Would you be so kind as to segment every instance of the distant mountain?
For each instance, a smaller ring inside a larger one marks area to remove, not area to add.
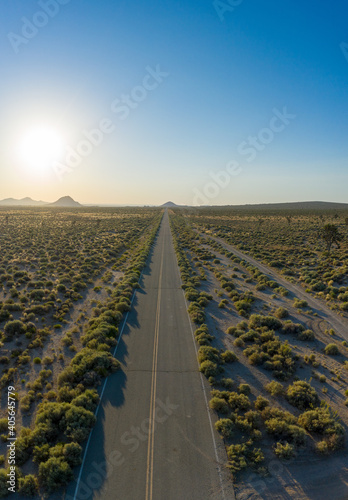
[[[167,202],[162,205],[161,206],[161,207],[166,208],[173,208],[178,207],[180,206],[170,201],[169,201]]]
[[[228,205],[229,208],[244,210],[254,209],[271,210],[311,210],[315,211],[320,210],[331,210],[348,209],[348,204],[346,203],[327,202],[319,201],[307,201],[305,202],[291,202],[281,203],[259,204],[237,205]]]
[[[51,203],[47,206],[54,207],[66,207],[70,208],[77,207],[82,207],[82,205],[74,200],[69,196],[66,196],[62,197],[55,202],[53,203]]]
[[[24,197],[26,198],[20,199],[8,198],[0,201],[0,206],[42,206],[47,205],[47,203],[42,201],[35,201],[28,197]]]

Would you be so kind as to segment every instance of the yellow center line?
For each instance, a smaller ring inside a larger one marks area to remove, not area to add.
[[[164,240],[163,238],[160,272],[158,289],[158,293],[155,328],[154,345],[153,355],[152,372],[151,392],[150,403],[149,429],[148,442],[147,461],[146,484],[146,500],[152,500],[153,490],[153,473],[154,451],[154,440],[155,418],[156,386],[157,388],[157,368],[158,350],[159,328],[160,314],[161,294],[161,290],[163,271],[164,249]]]

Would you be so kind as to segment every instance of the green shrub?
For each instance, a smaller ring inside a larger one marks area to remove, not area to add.
[[[299,308],[304,308],[308,307],[308,305],[307,301],[303,300],[302,300],[295,298],[294,301],[294,307]]]
[[[284,393],[284,388],[282,384],[278,382],[274,381],[272,381],[266,385],[265,388],[272,396],[276,396],[281,395]]]
[[[261,411],[265,409],[270,404],[268,400],[265,398],[261,396],[258,396],[255,401],[254,405],[256,409]]]
[[[220,434],[226,439],[228,439],[232,437],[233,436],[234,424],[232,420],[227,418],[223,418],[225,419],[220,419],[215,423],[215,427]]]
[[[228,390],[230,390],[234,387],[234,383],[232,379],[230,378],[222,378],[219,382],[220,385]]]
[[[302,410],[307,410],[308,408],[312,408],[319,405],[320,400],[314,388],[308,383],[304,381],[296,381],[291,385],[289,386],[286,395],[287,400],[294,406]]]
[[[293,457],[295,453],[295,447],[287,442],[283,444],[279,442],[275,446],[274,450],[275,454],[280,458],[285,459],[289,459]]]
[[[228,402],[231,408],[235,410],[237,409],[242,410],[249,410],[251,405],[249,399],[245,394],[239,394],[235,392],[230,392]]]
[[[22,495],[30,497],[36,497],[38,494],[38,481],[36,477],[34,475],[30,474],[19,478],[19,493]]]
[[[233,472],[237,472],[249,466],[254,467],[260,464],[264,459],[264,457],[260,449],[252,448],[252,442],[250,439],[248,442],[241,444],[235,444],[228,447],[227,452],[229,460],[229,467]]]
[[[308,329],[298,334],[298,338],[301,340],[306,341],[311,341],[315,339],[315,336],[313,331],[309,329]]]
[[[199,348],[198,353],[198,359],[199,363],[202,363],[207,360],[215,363],[219,363],[220,359],[220,355],[218,350],[217,349],[210,346],[203,346]]]
[[[4,432],[8,430],[8,418],[1,418],[0,421],[0,432]]]
[[[8,340],[13,338],[15,336],[19,336],[25,334],[26,330],[26,326],[22,321],[18,320],[14,320],[6,323],[4,330],[5,335]]]
[[[256,314],[254,314],[250,316],[249,323],[249,328],[251,329],[255,328],[266,327],[272,330],[279,330],[283,326],[282,322],[278,319],[272,316],[264,316]]]
[[[73,473],[67,461],[61,458],[51,457],[48,461],[41,463],[39,467],[39,481],[41,486],[49,493],[59,489],[69,483],[73,478]]]
[[[99,397],[98,392],[94,389],[89,389],[85,391],[85,392],[73,399],[72,398],[71,404],[77,406],[81,406],[85,408],[87,410],[94,412],[99,402]]]
[[[242,394],[246,395],[250,394],[251,390],[250,385],[248,384],[240,384],[238,388],[239,393]]]
[[[0,498],[8,497],[9,494],[7,481],[8,479],[7,475],[8,471],[8,470],[2,468],[1,470],[0,468]]]
[[[275,312],[275,316],[279,319],[283,319],[289,316],[289,312],[283,307],[279,307]]]
[[[332,411],[329,407],[320,407],[307,411],[300,415],[298,420],[299,424],[304,427],[307,431],[316,433],[322,435],[330,436],[335,434],[340,435],[344,435],[344,429],[342,425],[337,421],[335,416]]]
[[[221,358],[224,362],[229,363],[231,363],[237,361],[238,357],[237,356],[234,352],[230,350],[227,350],[221,354]]]
[[[205,361],[203,361],[200,365],[200,370],[207,378],[212,377],[216,377],[219,372],[219,368],[217,364],[211,361],[207,360]]]
[[[337,355],[339,354],[339,350],[337,345],[332,343],[326,346],[324,350],[325,354],[330,355]]]
[[[217,397],[213,397],[210,401],[209,404],[210,408],[218,412],[218,413],[227,414],[229,411],[229,407],[225,399]]]
[[[233,343],[234,346],[239,347],[244,347],[245,345],[244,341],[240,338],[236,338]]]
[[[323,455],[327,455],[329,453],[329,449],[328,444],[324,439],[323,441],[317,442],[316,445],[316,450],[319,454]]]

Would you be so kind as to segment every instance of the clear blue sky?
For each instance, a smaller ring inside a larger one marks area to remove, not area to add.
[[[0,198],[29,196],[50,201],[68,194],[82,202],[102,203],[157,204],[170,200],[184,204],[200,203],[227,204],[312,200],[348,201],[348,116],[347,109],[348,63],[340,45],[348,42],[348,4],[342,0],[331,4],[309,0],[305,2],[244,0],[225,2],[228,10],[219,13],[213,1],[118,1],[64,0],[62,5],[56,0],[12,0],[0,4],[1,27],[0,134]],[[18,157],[18,148],[27,134],[38,126],[53,129],[64,142],[64,153],[40,171]],[[84,131],[95,129],[105,119],[110,120],[101,144],[83,150]],[[86,151],[78,166],[72,166],[65,145]],[[283,123],[275,117],[285,109],[292,117]],[[232,160],[239,163],[230,176],[226,169]],[[50,16],[42,14],[44,5],[53,9]],[[157,68],[166,75],[150,76]],[[128,104],[119,102],[128,95],[132,96]],[[255,136],[258,143],[249,144]]]

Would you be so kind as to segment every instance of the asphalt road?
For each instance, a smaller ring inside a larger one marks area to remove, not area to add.
[[[97,423],[92,432],[78,483],[72,483],[67,492],[66,500],[221,500],[234,498],[233,489],[225,467],[226,457],[224,447],[213,426],[214,416],[206,406],[210,388],[198,370],[196,350],[183,292],[169,225],[168,215],[166,212],[141,282],[141,288],[136,294],[118,348],[116,357],[122,363],[122,369],[108,378],[99,410]]]

